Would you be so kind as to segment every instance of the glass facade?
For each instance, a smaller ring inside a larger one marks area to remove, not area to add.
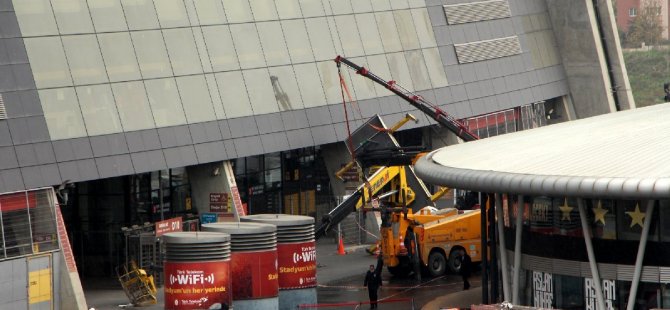
[[[596,309],[595,285],[590,278],[584,276],[584,269],[588,261],[578,209],[577,200],[573,198],[538,196],[524,196],[523,211],[518,212],[518,195],[503,195],[504,224],[507,228],[505,234],[508,250],[514,249],[514,237],[517,214],[523,218],[521,251],[531,260],[536,258],[550,259],[552,264],[567,264],[572,267],[581,265],[582,276],[561,274],[563,269],[553,266],[555,274],[534,270],[524,269],[521,273],[521,300],[524,305],[562,309]],[[595,257],[601,273],[603,293],[607,309],[622,309],[627,306],[632,281],[621,280],[631,279],[646,215],[647,201],[627,200],[585,199],[584,204],[588,217],[587,222],[593,237],[592,241]],[[645,276],[641,279],[634,303],[635,309],[667,308],[670,304],[668,286],[663,281],[663,269],[670,267],[667,260],[669,235],[663,224],[670,220],[670,212],[666,207],[669,201],[655,201],[656,206],[652,215],[650,230],[643,263]],[[565,270],[568,274],[581,271]],[[655,271],[658,275],[652,276]]]
[[[448,86],[424,1],[357,0],[350,1],[291,0],[275,6],[275,1],[156,0],[48,0],[24,1],[14,0],[14,5],[51,136],[55,140],[98,135],[270,113],[336,103],[340,100],[338,82],[332,59],[340,53],[364,65],[373,65],[409,90],[415,91]],[[357,79],[349,82],[358,100],[373,98],[381,94],[369,80]],[[138,114],[129,113],[129,107],[138,106]],[[94,104],[90,98],[102,98]],[[63,116],[74,121],[64,123]],[[105,124],[99,120],[113,120]]]
[[[59,249],[55,215],[55,196],[53,190],[49,188],[23,192],[19,192],[0,195],[0,261],[11,258],[30,255]]]

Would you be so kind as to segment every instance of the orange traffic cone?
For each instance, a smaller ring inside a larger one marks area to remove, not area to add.
[[[339,238],[338,251],[337,255],[345,255],[346,253],[344,249],[343,239],[341,238]]]

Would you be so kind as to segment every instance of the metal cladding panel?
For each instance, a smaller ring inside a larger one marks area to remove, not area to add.
[[[523,264],[525,268],[531,270],[536,271],[540,271],[544,272],[553,273],[552,264],[552,259],[548,258],[541,257],[528,255],[523,255],[522,258]]]
[[[520,44],[517,36],[513,36],[509,37],[461,44],[454,44],[458,60],[460,64],[470,63],[485,60],[505,57],[520,54],[522,53]]]
[[[663,283],[670,283],[670,267],[661,267],[659,268],[660,278],[660,282]]]
[[[634,273],[634,266],[626,265],[617,265],[617,280],[628,281],[632,281]]]
[[[566,275],[573,276],[581,276],[581,269],[580,262],[564,260],[554,259],[551,261],[553,269],[553,273]]]
[[[609,279],[613,280],[617,278],[617,265],[613,264],[598,264],[598,269],[600,276],[601,279]]]
[[[443,5],[447,20],[447,23],[451,25],[456,24],[466,23],[511,17],[511,14],[508,1],[504,0],[496,0],[492,1],[485,1],[469,3],[449,5]]]
[[[658,283],[660,279],[660,272],[659,267],[655,266],[647,266],[643,267],[642,272],[640,279],[643,283],[644,282]]]
[[[670,157],[670,118],[665,117],[670,111],[670,103],[592,117],[445,147],[432,152],[420,159],[415,168],[419,176],[427,183],[478,191],[593,198],[650,199],[666,199],[670,197],[670,169],[665,159]]]
[[[0,94],[0,120],[4,120],[7,119],[7,114],[3,98],[2,94]]]

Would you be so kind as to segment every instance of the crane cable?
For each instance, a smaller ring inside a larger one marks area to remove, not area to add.
[[[346,102],[345,95],[345,91],[351,102],[352,98],[345,81],[342,74],[341,69],[341,64],[337,63],[338,74],[340,83],[341,94],[343,107],[344,108],[345,122],[348,136],[347,141],[352,159],[354,163],[356,160],[355,155],[355,151],[353,147],[352,135],[351,134],[348,115]]]

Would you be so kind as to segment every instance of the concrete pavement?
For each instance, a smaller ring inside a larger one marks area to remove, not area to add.
[[[370,245],[345,245],[346,255],[337,255],[337,244],[331,239],[325,238],[316,243],[317,253],[317,280],[320,285],[331,283],[336,283],[340,280],[360,277],[361,283],[369,264],[376,264],[376,258],[364,250]],[[131,307],[118,281],[105,281],[104,285],[89,285],[85,290],[85,295],[88,306],[100,310],[106,310],[121,309],[121,306]],[[467,291],[458,291],[446,294],[433,299],[424,305],[421,309],[430,310],[453,308],[468,308],[474,304],[479,304],[481,299],[481,287],[474,276],[472,280],[473,287]],[[158,290],[158,303],[141,309],[153,310],[164,309],[164,296],[162,286]]]
[[[369,265],[375,263],[376,259],[372,256],[366,253],[365,250],[369,245],[345,245],[345,251],[348,255],[337,255],[337,244],[330,238],[323,238],[316,243],[317,257],[317,279],[318,283],[327,283],[352,276],[361,275],[361,280],[367,270]],[[85,281],[84,293],[88,307],[98,310],[106,310],[121,309],[123,306],[128,307],[132,307],[124,293],[120,283],[114,279],[104,279],[97,281]],[[164,300],[163,287],[158,287],[158,304],[144,307],[140,309],[153,310],[164,309]]]

